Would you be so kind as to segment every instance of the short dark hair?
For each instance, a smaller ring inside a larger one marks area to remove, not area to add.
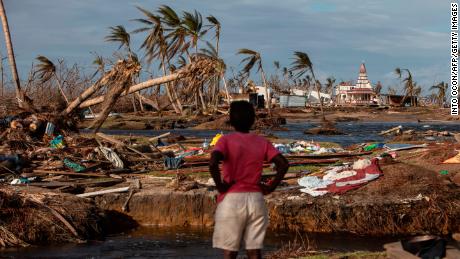
[[[231,103],[230,108],[230,124],[238,131],[246,132],[250,130],[255,121],[255,111],[253,105],[246,101],[236,101]]]

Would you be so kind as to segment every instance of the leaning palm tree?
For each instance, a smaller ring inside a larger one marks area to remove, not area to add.
[[[257,71],[260,72],[262,81],[265,88],[265,95],[267,99],[267,101],[266,108],[267,106],[269,116],[271,117],[271,104],[270,99],[271,99],[268,93],[268,88],[266,80],[266,77],[263,69],[262,60],[260,53],[253,50],[247,49],[241,49],[236,53],[239,54],[248,56],[246,57],[242,60],[242,63],[246,62],[242,71],[244,72],[248,77],[250,72],[254,66],[255,64],[257,67]]]
[[[211,28],[210,29],[214,28],[215,32],[216,44],[216,50],[217,56],[219,53],[219,46],[220,40],[221,26],[220,22],[213,16],[212,15],[207,17],[206,18],[210,24],[211,25],[207,25]]]
[[[164,76],[168,75],[166,67],[169,67],[169,59],[171,58],[168,52],[168,43],[164,34],[165,30],[160,16],[156,15],[149,11],[140,7],[136,7],[144,16],[144,18],[137,19],[133,20],[142,24],[142,27],[137,29],[132,32],[135,33],[148,32],[146,37],[141,45],[141,49],[144,49],[146,59],[148,63],[152,63],[155,58],[159,59],[161,68]],[[179,99],[176,95],[174,89],[171,89],[169,82],[165,87],[167,96],[173,108],[176,113],[181,114],[182,112],[182,105]]]
[[[395,74],[401,79],[403,74],[403,71],[405,71],[407,75],[408,76],[401,80],[406,83],[405,84],[404,86],[405,94],[405,95],[402,100],[401,105],[404,105],[405,101],[408,96],[410,96],[411,100],[411,106],[415,106],[415,101],[413,97],[414,93],[414,83],[413,78],[411,72],[407,69],[396,68],[395,70]]]
[[[322,115],[322,120],[326,122],[326,120],[323,107],[323,101],[320,94],[320,89],[315,76],[313,68],[313,65],[307,53],[297,51],[295,52],[294,53],[294,62],[292,63],[292,67],[290,70],[297,73],[296,75],[297,79],[308,72],[311,74],[313,82],[315,82],[316,89],[317,93],[320,103],[320,107]]]
[[[98,55],[95,55],[94,59],[92,63],[92,64],[96,66],[96,70],[94,74],[90,77],[93,78],[99,73],[101,75],[103,75],[105,71],[105,62],[103,57]]]
[[[132,54],[130,42],[130,35],[122,25],[118,25],[113,27],[109,27],[110,31],[110,34],[105,37],[105,40],[109,42],[117,42],[121,45],[119,45],[119,50],[123,47],[125,47],[129,55],[131,56]]]
[[[437,99],[438,103],[439,106],[442,107],[445,101],[446,93],[448,89],[448,84],[444,82],[441,82],[436,85],[431,86],[430,89],[431,90],[437,90],[438,92],[436,99]]]
[[[105,36],[105,40],[109,42],[117,42],[120,44],[118,48],[119,50],[123,47],[125,47],[129,57],[134,63],[138,63],[137,56],[132,52],[131,47],[131,39],[130,34],[126,31],[125,27],[121,25],[118,25],[113,27],[109,27],[110,31],[109,35]],[[135,112],[137,112],[137,109],[134,97],[134,94],[131,99],[134,111]],[[135,83],[136,79],[136,77],[132,77],[130,78],[134,81],[131,83]],[[140,99],[141,106],[142,108],[142,102]]]
[[[165,37],[168,42],[168,49],[169,59],[177,54],[181,54],[185,52],[188,58],[189,62],[191,61],[188,49],[191,46],[186,41],[187,36],[187,32],[183,25],[183,22],[177,13],[170,7],[166,5],[163,5],[158,8],[157,12],[162,24],[163,24],[165,33]]]
[[[195,49],[195,54],[199,53],[198,52],[198,40],[207,32],[202,30],[203,29],[203,25],[202,16],[199,12],[195,10],[193,14],[189,12],[185,11],[183,12],[182,21],[182,25],[188,35],[190,39],[190,46]]]
[[[69,101],[67,97],[64,92],[61,81],[58,77],[56,73],[56,67],[53,62],[46,57],[41,55],[40,55],[36,58],[39,62],[37,66],[37,71],[38,75],[41,80],[42,84],[54,78],[57,83],[58,88],[62,96],[67,104],[69,104]]]
[[[0,16],[2,23],[3,29],[9,61],[12,75],[15,86],[16,96],[19,106],[20,107],[26,109],[33,109],[31,102],[29,100],[21,88],[20,81],[17,69],[12,42],[6,12],[4,7],[3,0],[0,0]]]

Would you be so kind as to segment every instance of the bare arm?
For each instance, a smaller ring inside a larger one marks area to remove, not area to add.
[[[279,154],[270,161],[275,164],[275,168],[277,172],[277,173],[274,179],[271,183],[270,185],[262,185],[262,189],[264,194],[268,194],[274,191],[284,178],[284,177],[287,172],[289,168],[289,164],[287,160],[283,155]]]
[[[226,193],[232,184],[233,183],[227,183],[221,179],[221,173],[219,167],[219,163],[224,160],[224,156],[221,152],[217,151],[213,151],[211,154],[211,157],[209,165],[210,172],[213,179],[216,185],[217,190],[221,193]]]

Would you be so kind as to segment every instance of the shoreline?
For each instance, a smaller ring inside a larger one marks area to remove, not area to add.
[[[326,119],[333,122],[351,122],[355,121],[362,122],[413,122],[428,123],[432,122],[441,123],[460,123],[459,118],[448,114],[448,109],[437,109],[425,107],[397,108],[391,108],[383,110],[365,107],[325,107],[325,113]],[[225,119],[225,115],[215,116],[196,115],[192,116],[177,116],[173,114],[158,117],[158,114],[154,112],[145,112],[141,113],[131,113],[121,114],[115,117],[108,117],[101,129],[136,130],[157,130],[180,129],[201,129],[224,130],[230,128],[227,126],[223,126]],[[274,117],[284,119],[288,122],[310,122],[317,123],[321,121],[319,114],[318,108],[293,108],[289,109],[285,108],[278,108],[273,111]],[[79,124],[79,128],[83,129],[89,126],[92,120],[84,120]],[[210,123],[216,120],[216,123]]]

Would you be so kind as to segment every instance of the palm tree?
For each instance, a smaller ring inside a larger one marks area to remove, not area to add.
[[[109,42],[117,42],[121,45],[119,45],[119,49],[123,47],[125,47],[128,52],[128,53],[131,57],[132,53],[130,43],[130,35],[122,25],[117,25],[119,26],[109,27],[110,31],[110,34],[105,37],[105,40]]]
[[[396,95],[397,93],[396,89],[392,87],[389,87],[388,90],[388,94],[391,95]]]
[[[109,27],[110,31],[110,34],[105,37],[105,40],[109,42],[117,42],[120,44],[118,48],[119,49],[123,47],[125,47],[128,54],[129,58],[137,61],[137,56],[132,52],[131,47],[131,39],[130,34],[126,31],[125,27],[121,25],[118,25],[113,27]],[[134,111],[135,112],[137,112],[137,109],[136,104],[134,99],[134,95],[132,95],[132,103]],[[134,84],[136,80],[134,76],[132,79]],[[141,106],[142,108],[142,102],[140,99]]]
[[[441,82],[437,84],[430,87],[430,90],[437,90],[438,92],[437,97],[438,105],[441,107],[443,107],[444,101],[445,103],[446,93],[448,89],[448,84],[444,82]]]
[[[215,45],[216,53],[217,58],[219,58],[219,46],[220,42],[221,24],[214,16],[211,15],[207,17],[206,18],[210,24],[209,26],[208,24],[209,30],[214,28],[215,33],[215,37],[216,41]],[[217,80],[215,87],[215,89],[214,96],[218,96],[219,90],[220,92],[220,80]],[[229,98],[228,89],[227,90],[224,74],[222,74],[221,77],[224,83],[225,88],[227,96],[228,102],[230,102]],[[217,99],[216,97],[216,107],[217,105],[218,97]]]
[[[336,81],[336,79],[335,78],[331,76],[326,79],[326,83],[325,88],[326,86],[326,92],[332,96],[334,85]]]
[[[297,79],[308,72],[310,72],[311,75],[316,87],[317,93],[320,103],[320,107],[322,115],[322,120],[326,122],[326,120],[323,107],[323,101],[320,94],[320,89],[315,76],[313,68],[313,65],[307,53],[297,51],[295,52],[294,53],[294,62],[292,63],[292,67],[290,70],[297,73],[296,75]]]
[[[201,49],[201,53],[207,56],[212,59],[217,60],[219,65],[220,75],[215,78],[216,84],[212,84],[217,88],[210,92],[214,92],[215,97],[217,97],[220,88],[219,79],[221,78],[223,82],[228,104],[230,104],[230,97],[227,85],[225,78],[226,65],[223,59],[221,59],[218,55],[218,50],[211,43],[207,42],[206,41],[207,47],[208,48],[205,48]],[[219,98],[214,98],[216,102]],[[217,105],[217,102],[214,103]]]
[[[93,74],[91,78],[93,78],[99,73],[102,77],[105,72],[105,62],[103,57],[98,55],[95,55],[95,57],[92,63],[92,64],[96,66],[96,70],[94,74]]]
[[[193,14],[189,12],[185,11],[183,12],[182,21],[182,26],[184,27],[187,34],[190,38],[190,46],[195,49],[195,54],[199,53],[198,52],[198,40],[207,32],[202,30],[203,26],[202,16],[199,12],[195,10]]]
[[[37,71],[38,75],[42,82],[43,83],[47,82],[48,81],[54,77],[57,83],[58,88],[60,92],[60,93],[68,105],[69,101],[67,97],[64,92],[61,81],[58,77],[56,73],[56,67],[53,62],[46,57],[41,55],[40,55],[36,58],[39,62],[37,66]]]
[[[413,78],[411,72],[407,69],[396,68],[395,70],[395,74],[401,79],[402,77],[403,71],[404,71],[408,74],[406,75],[408,76],[401,80],[405,82],[404,91],[405,89],[405,95],[401,103],[403,106],[408,95],[411,99],[411,106],[415,106],[415,101],[413,97],[414,93],[414,85]]]
[[[258,68],[257,69],[258,73],[260,71],[262,81],[265,88],[265,96],[267,100],[267,107],[269,116],[271,117],[271,104],[270,99],[271,99],[268,93],[268,86],[267,86],[265,74],[263,69],[262,60],[260,53],[253,50],[247,49],[238,49],[240,50],[236,53],[238,54],[247,56],[242,61],[242,63],[246,62],[242,71],[243,71],[248,77],[251,70],[254,66],[255,64]]]
[[[0,16],[2,23],[3,29],[9,61],[12,75],[15,86],[16,96],[19,106],[18,107],[31,109],[31,103],[29,102],[21,88],[20,81],[17,69],[12,42],[6,12],[4,7],[3,0],[0,0]]]
[[[202,30],[203,26],[202,16],[199,12],[195,10],[194,13],[189,13],[191,12],[184,11],[182,16],[181,25],[185,30],[186,35],[190,38],[189,42],[189,46],[195,49],[195,55],[198,55],[198,40],[207,32]],[[203,95],[203,86],[198,89],[198,96],[203,110],[206,110],[206,106]]]
[[[178,53],[182,53],[185,52],[190,62],[191,61],[189,53],[188,54],[189,43],[186,43],[187,32],[183,25],[182,21],[176,12],[170,7],[166,5],[161,5],[157,11],[161,20],[161,23],[164,24],[165,37],[168,42],[168,59],[174,56]]]
[[[416,81],[415,83],[414,81],[414,87],[413,92],[414,96],[417,96],[415,97],[420,98],[422,91],[422,87],[417,85]]]
[[[378,95],[380,95],[381,91],[383,87],[380,81],[378,81],[374,89],[374,92]]]
[[[207,25],[211,28],[210,29],[214,28],[215,32],[216,44],[216,50],[217,56],[219,53],[219,48],[220,38],[221,26],[220,22],[213,16],[211,15],[207,17],[206,18],[210,24],[211,25]]]
[[[164,77],[167,73],[166,67],[168,66],[170,57],[168,54],[168,44],[164,32],[165,30],[161,20],[160,16],[156,15],[149,11],[140,7],[136,8],[146,17],[139,19],[133,19],[140,23],[144,26],[133,31],[135,33],[148,32],[146,37],[141,45],[141,49],[144,49],[148,64],[152,62],[156,57],[160,60],[160,64]],[[166,93],[171,104],[176,113],[181,114],[182,112],[182,106],[178,98],[173,98],[174,91],[170,87],[169,83],[165,85]]]

